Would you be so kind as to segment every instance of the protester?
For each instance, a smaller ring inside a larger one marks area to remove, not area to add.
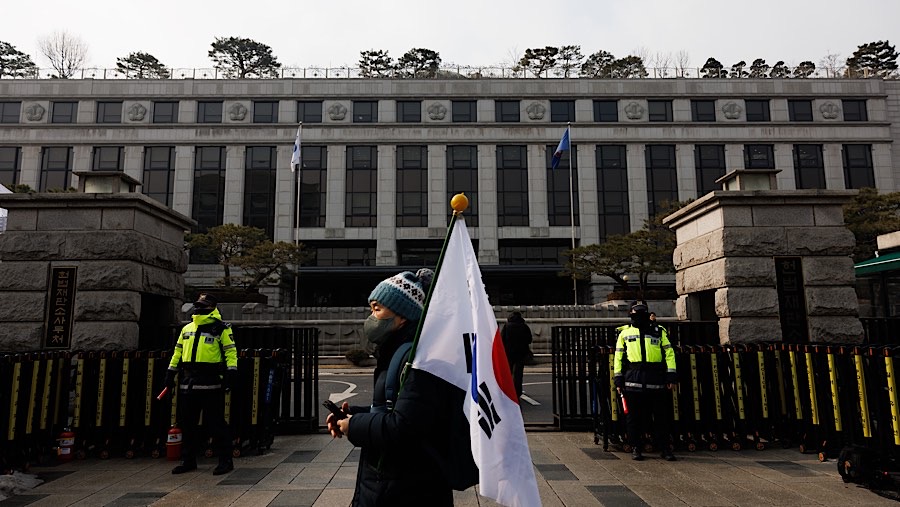
[[[635,301],[630,308],[631,324],[622,328],[618,336],[614,359],[614,380],[617,391],[624,397],[628,407],[626,426],[629,443],[632,447],[632,459],[643,460],[641,448],[643,435],[648,432],[652,433],[661,457],[669,461],[676,460],[670,449],[668,437],[671,424],[671,395],[669,391],[673,389],[677,380],[675,356],[665,329],[651,321],[646,301]]]
[[[368,297],[371,314],[364,323],[363,331],[368,341],[376,346],[373,401],[370,407],[351,407],[345,402],[341,408],[348,416],[338,421],[332,413],[325,419],[329,431],[335,439],[346,435],[352,444],[361,448],[357,480],[351,506],[453,505],[452,489],[464,489],[478,482],[478,472],[471,454],[468,423],[462,410],[465,393],[428,372],[412,368],[394,400],[386,392],[385,386],[398,381],[388,378],[388,371],[398,348],[413,340],[418,322],[422,315],[424,301],[433,276],[432,270],[422,269],[416,273],[404,272],[380,282]]]
[[[507,319],[507,324],[502,328],[501,335],[502,340],[513,379],[517,396],[521,398],[523,391],[523,378],[525,362],[531,354],[530,345],[532,342],[532,334],[530,328],[525,322],[520,312],[511,312]]]
[[[197,469],[196,455],[199,445],[197,428],[202,411],[205,426],[217,445],[218,464],[213,471],[213,475],[221,475],[233,471],[231,431],[224,418],[224,391],[230,389],[235,385],[237,376],[237,353],[230,324],[222,322],[222,317],[217,308],[218,299],[210,293],[201,293],[193,306],[192,322],[184,326],[178,338],[165,380],[165,385],[170,389],[175,389],[175,376],[180,371],[179,408],[178,423],[183,432],[182,463],[172,470],[172,474],[180,474]]]

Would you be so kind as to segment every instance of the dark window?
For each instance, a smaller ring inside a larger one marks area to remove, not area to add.
[[[274,235],[275,194],[276,176],[276,148],[268,146],[252,146],[246,148],[243,223],[243,225],[259,228],[265,231],[269,239],[273,239]]]
[[[278,113],[279,101],[253,101],[253,123],[278,123]]]
[[[353,101],[353,123],[374,123],[378,121],[378,101]]]
[[[572,248],[571,241],[563,239],[551,239],[547,240],[498,240],[499,265],[542,265],[563,266],[568,259],[562,253]]]
[[[104,146],[100,147],[94,147],[92,158],[92,171],[120,171],[124,170],[123,163],[123,147],[119,146]]]
[[[300,218],[299,223],[300,227],[325,227],[327,176],[327,148],[323,146],[302,146],[302,164],[300,174],[301,181],[300,212]]]
[[[322,123],[322,113],[323,101],[297,101],[297,121],[305,123]]]
[[[97,106],[96,123],[122,123],[122,102],[120,101],[111,102],[103,101],[98,101]]]
[[[144,160],[143,183],[141,187],[141,192],[167,206],[171,207],[174,182],[175,166],[175,148],[171,146],[155,146],[144,148]]]
[[[845,182],[845,187],[849,189],[871,188],[875,188],[874,171],[871,150],[871,145],[865,144],[845,144],[843,147],[843,162]]]
[[[749,144],[744,146],[744,165],[746,169],[775,169],[774,150],[774,145],[758,144]]]
[[[575,122],[575,100],[551,100],[550,103],[551,122]]]
[[[197,118],[197,123],[222,123],[223,105],[223,101],[198,101]]]
[[[528,209],[527,156],[526,146],[497,146],[497,164],[498,226],[527,226],[529,222]]]
[[[596,159],[600,221],[600,240],[605,241],[608,236],[629,234],[630,230],[626,146],[622,145],[601,145],[596,147]]]
[[[222,225],[223,221],[225,181],[225,147],[215,146],[197,146],[195,152],[192,218],[198,222],[197,228],[198,232],[205,233],[209,228]],[[214,258],[209,262],[216,262]]]
[[[312,254],[311,259],[304,265],[323,267],[375,266],[375,259],[376,243],[372,241],[313,241],[304,243]]]
[[[767,99],[763,100],[745,100],[746,114],[746,121],[751,122],[766,122],[770,121],[770,101]]]
[[[695,165],[698,193],[698,197],[706,194],[712,191],[721,189],[721,185],[714,182],[726,173],[725,153],[725,149],[724,145],[695,145]]]
[[[618,122],[618,108],[617,101],[613,100],[596,100],[593,102],[594,118],[594,122]]]
[[[478,226],[478,154],[476,146],[447,146],[447,203],[456,194],[463,193],[468,197],[469,205],[465,213],[466,224],[473,227]]]
[[[75,123],[77,120],[77,112],[78,102],[53,102],[51,106],[51,123]]]
[[[41,157],[41,172],[39,188],[39,192],[45,192],[51,190],[66,190],[70,187],[71,177],[72,147],[43,147]]]
[[[398,261],[398,265],[403,266],[407,266],[411,268],[430,267],[436,266],[439,258],[443,242],[439,240],[397,240]]]
[[[165,102],[154,102],[153,107],[153,117],[152,119],[153,123],[177,123],[178,119],[178,112],[179,102],[167,101]]]
[[[812,104],[812,100],[788,100],[789,117],[790,121],[813,121]]]
[[[477,122],[477,101],[473,100],[455,100],[451,102],[451,108],[452,122]]]
[[[397,122],[421,122],[421,101],[397,101]]]
[[[373,146],[349,146],[347,151],[346,201],[345,210],[345,227],[374,227],[376,222],[377,158],[377,148]]]
[[[648,100],[648,118],[650,122],[673,122],[672,104],[672,100]]]
[[[546,147],[546,161],[548,216],[550,226],[571,226],[574,213],[574,225],[579,226],[578,173],[576,166],[570,183],[570,157],[577,160],[577,147],[573,146],[563,155],[556,169],[552,168],[552,157],[558,145],[551,145]],[[574,196],[574,207],[569,206]]]
[[[427,146],[397,146],[397,161],[396,190],[397,194],[396,225],[400,227],[424,227],[428,225],[427,194]]]
[[[797,189],[826,189],[823,156],[823,149],[822,145],[807,144],[797,144],[793,148],[795,176]]]
[[[716,121],[715,100],[691,100],[692,121],[697,122],[712,122]]]
[[[866,104],[866,100],[843,100],[842,102],[844,114],[843,113],[844,121],[868,121]]]
[[[17,184],[20,167],[20,148],[16,147],[0,147],[0,184],[9,186]]]
[[[517,100],[495,100],[495,122],[520,122],[520,102]]]
[[[648,194],[648,210],[651,216],[655,216],[660,212],[665,210],[668,205],[678,201],[677,171],[674,145],[647,145],[645,151]]]
[[[0,123],[8,124],[11,123],[19,123],[20,119],[21,102],[0,102]]]

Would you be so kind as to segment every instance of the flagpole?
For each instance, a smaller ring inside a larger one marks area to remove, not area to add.
[[[301,180],[302,157],[301,162],[294,169],[296,184],[295,206],[294,235],[293,233],[295,247],[299,248],[299,236],[300,208]],[[294,307],[299,307],[299,288],[300,266],[299,261],[296,266],[294,288],[295,295],[294,302]],[[298,148],[302,150],[302,139],[301,135],[302,127],[302,121],[298,126],[296,139],[297,139]],[[293,159],[292,164],[293,167]]]
[[[570,201],[571,244],[573,250],[576,248],[574,210],[574,197],[573,174],[575,170],[575,160],[572,155],[574,150],[574,145],[572,141],[571,130],[571,122],[567,122],[567,133],[569,140],[569,148],[568,152],[569,160],[569,179]],[[577,287],[577,279],[575,275],[575,258],[574,254],[572,258],[573,270],[573,285],[574,305],[578,306]]]

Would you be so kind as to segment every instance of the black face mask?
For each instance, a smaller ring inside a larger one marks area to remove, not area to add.
[[[650,323],[649,313],[644,311],[638,311],[630,314],[632,325],[637,327],[645,326]]]
[[[195,307],[192,313],[194,315],[207,315],[211,313],[215,309],[213,308],[203,308]]]

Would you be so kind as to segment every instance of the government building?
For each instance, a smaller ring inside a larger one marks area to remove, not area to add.
[[[734,169],[776,169],[778,189],[855,189],[872,186],[883,192],[900,190],[900,153],[891,146],[900,139],[900,80],[859,79],[310,79],[256,80],[180,79],[154,80],[0,80],[0,182],[45,191],[75,188],[79,171],[122,171],[142,183],[138,190],[196,221],[198,232],[226,222],[260,227],[275,241],[301,241],[314,256],[300,272],[299,306],[363,306],[371,288],[396,271],[436,265],[450,215],[449,197],[463,191],[472,203],[465,216],[493,305],[562,305],[602,303],[613,287],[609,279],[580,282],[574,291],[571,279],[560,275],[566,250],[636,230],[669,202],[691,199],[720,188],[715,180]],[[222,269],[194,254],[185,280],[190,287],[213,287]],[[293,305],[292,283],[281,289],[265,289],[270,305]],[[569,123],[571,148],[553,170],[551,158]],[[301,122],[301,168],[291,171],[292,147]],[[650,279],[659,288],[673,290],[674,275]]]

